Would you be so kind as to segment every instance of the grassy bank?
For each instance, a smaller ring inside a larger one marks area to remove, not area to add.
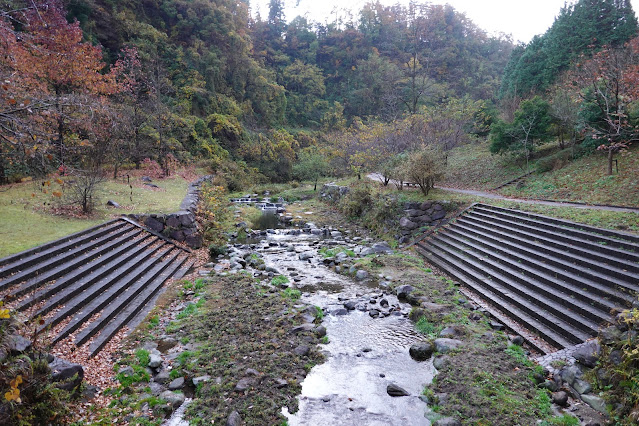
[[[64,196],[58,198],[52,193],[61,191],[60,184],[53,181],[48,185],[43,185],[43,181],[33,181],[10,185],[0,188],[0,238],[3,242],[0,246],[0,258],[96,225],[122,214],[143,213],[166,213],[178,210],[180,204],[186,193],[189,180],[178,175],[168,178],[154,180],[155,188],[143,184],[139,177],[129,180],[110,180],[104,183],[98,194],[100,198],[92,215],[83,215],[79,208],[68,206]],[[106,207],[106,200],[113,200],[120,204],[121,208]]]

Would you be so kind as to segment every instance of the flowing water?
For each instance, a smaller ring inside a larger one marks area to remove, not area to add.
[[[435,371],[431,361],[417,362],[410,357],[408,349],[412,344],[421,340],[407,316],[411,306],[399,302],[395,296],[386,292],[375,283],[359,282],[336,272],[324,265],[317,249],[327,243],[311,235],[286,235],[282,230],[268,235],[258,251],[262,254],[266,264],[286,276],[303,292],[302,301],[320,307],[326,313],[322,324],[326,327],[329,343],[321,346],[327,355],[325,363],[313,367],[303,383],[298,413],[292,414],[283,409],[290,425],[430,425],[425,415],[429,407],[419,398],[425,386],[431,382]],[[385,298],[391,307],[395,305],[397,310],[384,317],[372,318],[365,309],[365,304],[376,305]],[[398,385],[411,395],[402,397],[390,397],[385,388],[392,383]],[[358,309],[344,312],[344,303],[348,300],[358,301]],[[299,253],[309,253],[314,256],[308,260],[300,260]]]

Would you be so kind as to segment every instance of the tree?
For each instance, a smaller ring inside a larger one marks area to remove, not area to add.
[[[592,58],[579,63],[571,77],[575,87],[579,90],[580,96],[584,104],[582,112],[587,130],[591,139],[600,143],[597,149],[607,153],[607,174],[612,176],[614,158],[615,154],[628,148],[630,144],[636,140],[639,133],[634,123],[630,120],[629,116],[632,104],[639,99],[639,93],[636,86],[639,81],[639,38],[635,38],[629,44],[622,48],[609,48],[596,53]]]
[[[519,109],[515,112],[515,116],[512,123],[507,123],[500,120],[493,124],[491,131],[491,136],[492,140],[490,148],[492,153],[516,152],[522,152],[525,157],[526,163],[526,171],[529,171],[529,159],[536,143],[548,140],[550,136],[549,128],[551,124],[550,105],[538,95],[533,98],[521,102]]]
[[[308,180],[314,182],[314,191],[317,191],[317,183],[320,178],[328,175],[330,169],[326,154],[321,152],[313,146],[302,150],[298,154],[298,161],[293,165],[292,172],[293,176],[301,180]]]
[[[402,167],[402,174],[408,181],[416,183],[424,195],[427,196],[430,190],[434,188],[435,182],[443,177],[445,168],[445,160],[441,150],[431,146],[423,146],[417,150],[407,154],[407,158]]]

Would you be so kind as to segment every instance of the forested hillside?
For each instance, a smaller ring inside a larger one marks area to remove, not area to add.
[[[586,154],[603,145],[611,158],[634,139],[636,43],[626,44],[637,33],[637,21],[627,0],[582,0],[561,9],[551,29],[528,44],[514,47],[507,37],[492,37],[450,6],[422,3],[390,6],[368,2],[349,19],[321,24],[302,17],[285,17],[283,0],[271,0],[267,16],[252,17],[249,1],[211,0],[73,0],[33,1],[16,0],[1,9],[3,94],[0,100],[1,142],[0,180],[4,182],[56,173],[89,177],[107,171],[116,177],[122,167],[139,167],[145,161],[156,161],[168,176],[177,163],[198,163],[224,178],[224,184],[235,190],[254,182],[312,178],[329,173],[355,173],[376,169],[401,180],[417,180],[427,167],[429,185],[445,171],[449,150],[490,135],[493,153],[512,154],[515,162],[527,162],[537,143],[557,138],[563,148],[590,141],[580,152]]]

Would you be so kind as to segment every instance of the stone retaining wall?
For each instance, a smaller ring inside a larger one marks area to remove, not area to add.
[[[321,189],[320,194],[320,198],[324,200],[332,203],[336,203],[345,195],[349,193],[349,188],[345,186],[341,186],[331,183],[327,184],[324,184]]]
[[[407,202],[404,206],[404,216],[400,218],[400,227],[402,235],[406,236],[411,235],[414,231],[419,229],[424,226],[434,226],[439,225],[446,215],[446,210],[443,202],[436,202],[426,201],[421,203],[417,202]]]
[[[148,228],[178,242],[183,243],[194,249],[198,249],[202,247],[203,239],[198,225],[195,219],[197,207],[199,202],[199,196],[200,186],[205,182],[211,179],[213,175],[206,175],[191,183],[188,188],[187,193],[180,206],[180,211],[167,214],[129,215],[134,219]]]

